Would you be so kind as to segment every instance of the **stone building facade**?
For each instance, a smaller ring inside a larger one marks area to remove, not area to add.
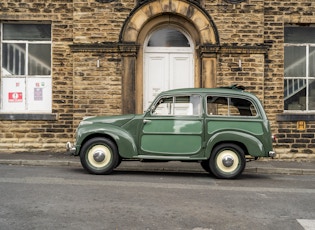
[[[172,66],[180,64],[169,57],[185,57],[187,61],[178,69],[189,67],[189,87],[212,87],[236,84],[244,85],[246,90],[256,94],[262,102],[272,125],[273,132],[277,137],[276,150],[280,159],[315,159],[315,84],[315,70],[315,59],[312,52],[315,40],[312,36],[315,24],[315,2],[311,0],[294,1],[290,0],[277,1],[269,0],[56,0],[52,1],[32,0],[9,1],[0,2],[1,44],[1,70],[0,152],[47,151],[64,151],[66,142],[73,139],[76,126],[83,117],[94,115],[109,115],[131,113],[142,113],[146,104],[147,92],[154,93],[150,69],[158,68],[154,58],[162,56],[170,59],[158,75],[173,71]],[[156,32],[165,30],[175,32],[186,38],[189,44],[184,49],[175,45],[156,47],[150,43]],[[171,75],[165,81],[176,81],[165,88],[181,86],[179,80]],[[47,66],[48,70],[32,70],[32,62]],[[50,56],[50,60],[46,58],[44,51]],[[290,89],[301,82],[295,90]],[[294,69],[303,69],[295,74]],[[299,50],[302,46],[305,54]],[[161,85],[165,79],[156,84]]]

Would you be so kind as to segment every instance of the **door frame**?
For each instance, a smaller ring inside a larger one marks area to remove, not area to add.
[[[143,44],[149,33],[158,26],[174,25],[179,27],[188,32],[192,39],[195,47],[194,54],[194,84],[196,88],[201,87],[212,87],[216,85],[216,73],[217,57],[220,44],[220,40],[218,30],[211,16],[206,10],[198,4],[185,0],[174,0],[170,1],[146,1],[142,4],[138,4],[126,19],[123,24],[119,37],[119,42],[122,46],[122,100],[122,113],[143,113],[143,107],[142,103],[143,93]]]
[[[123,85],[128,89],[122,90],[127,92],[125,93],[123,98],[127,99],[126,106],[130,106],[130,93],[134,92],[134,97],[132,100],[135,109],[135,113],[142,114],[143,112],[143,70],[144,66],[143,59],[144,51],[143,51],[145,42],[151,32],[159,27],[174,26],[180,28],[188,33],[192,43],[195,47],[193,51],[193,60],[194,64],[193,68],[194,80],[194,84],[196,88],[205,86],[206,87],[210,87],[207,84],[215,81],[215,74],[216,70],[209,71],[208,68],[214,68],[215,64],[210,67],[208,62],[203,68],[204,59],[208,59],[208,57],[200,56],[199,49],[205,35],[204,33],[201,35],[197,27],[191,21],[180,15],[169,14],[165,14],[155,17],[153,19],[148,21],[141,27],[139,29],[136,39],[136,44],[140,44],[138,47],[137,53],[133,56],[128,55],[123,59],[124,63],[127,67],[134,63],[136,64],[132,70],[135,71],[134,78],[130,74],[130,70],[124,72],[123,79]],[[214,61],[216,64],[216,57],[214,57]],[[210,74],[212,76],[203,76]],[[133,83],[129,88],[127,86]],[[131,91],[127,90],[132,87]]]

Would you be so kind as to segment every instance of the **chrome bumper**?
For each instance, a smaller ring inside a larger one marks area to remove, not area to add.
[[[75,152],[76,150],[76,149],[72,143],[71,142],[67,142],[66,145],[66,150],[69,152]]]
[[[269,157],[270,157],[274,158],[276,155],[275,151],[269,151],[268,153]]]

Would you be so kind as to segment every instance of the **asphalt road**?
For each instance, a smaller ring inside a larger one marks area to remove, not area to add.
[[[160,229],[218,230],[223,229],[283,229],[306,230],[315,229],[315,180],[314,175],[265,175],[246,173],[238,180],[217,180],[205,174],[195,173],[117,171],[107,176],[97,176],[88,174],[80,167],[55,167],[0,165],[0,229],[138,229],[143,229],[147,230]]]

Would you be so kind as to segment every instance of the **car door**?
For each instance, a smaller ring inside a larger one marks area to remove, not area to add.
[[[142,131],[140,139],[141,153],[143,155],[178,157],[190,157],[201,152],[203,140],[203,124],[202,109],[201,96],[197,95],[181,95],[179,96],[166,96],[159,99],[150,111],[144,116]]]

